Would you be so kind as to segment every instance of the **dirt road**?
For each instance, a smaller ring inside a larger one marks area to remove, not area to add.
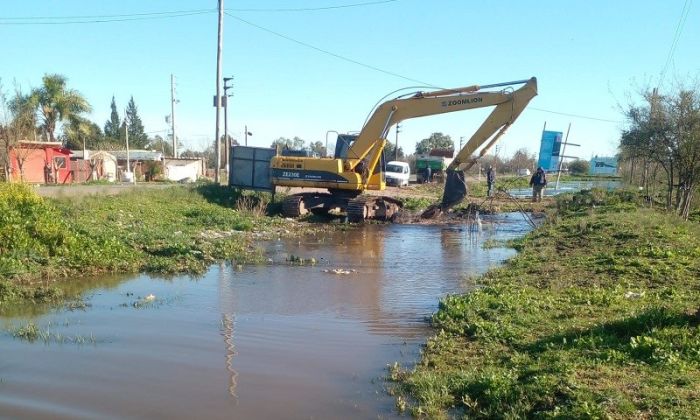
[[[106,185],[94,184],[54,185],[38,185],[35,187],[38,194],[44,197],[58,198],[69,197],[76,197],[94,195],[115,195],[130,191],[148,189],[159,189],[168,188],[182,184],[172,184],[168,183],[164,184],[156,183],[140,183],[134,184],[120,183]]]

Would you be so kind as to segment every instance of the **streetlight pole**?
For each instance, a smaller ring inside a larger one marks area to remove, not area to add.
[[[125,115],[124,122],[125,130],[126,152],[126,160],[127,174],[132,177],[131,178],[131,182],[135,184],[135,174],[131,172],[130,163],[129,140],[129,130],[128,119],[126,116],[126,112],[125,110]]]
[[[175,126],[175,106],[176,102],[175,95],[175,79],[173,74],[171,74],[171,125],[172,137],[173,157],[176,158],[178,157],[177,148],[177,140]]]
[[[396,129],[396,134],[395,132],[396,137],[395,142],[395,160],[397,160],[398,162],[399,156],[399,152],[398,139],[401,127],[400,124],[397,124]]]

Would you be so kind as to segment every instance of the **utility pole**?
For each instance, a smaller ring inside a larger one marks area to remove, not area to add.
[[[563,161],[566,156],[565,155],[565,151],[568,139],[571,126],[571,122],[569,124],[565,138],[560,153],[560,160],[557,174],[557,178],[555,186],[555,190],[558,190],[561,172],[562,171]]]
[[[225,152],[224,154],[225,158],[224,164],[227,174],[229,170],[229,156],[231,145],[230,139],[228,135],[227,116],[227,104],[229,96],[227,92],[233,86],[227,86],[227,82],[233,80],[233,77],[223,77],[224,84],[223,89],[224,93],[223,97],[224,113],[224,132],[225,146],[224,144]]]
[[[136,175],[131,172],[130,163],[129,140],[129,133],[128,128],[129,130],[127,114],[125,109],[125,114],[124,123],[125,128],[126,150],[126,159],[127,173],[131,178],[131,182],[135,184],[135,176]]]
[[[248,131],[247,126],[246,124],[245,126],[245,146],[247,146]]]
[[[398,160],[399,158],[399,152],[398,139],[401,127],[400,124],[397,124],[396,129],[395,151],[395,160]]]
[[[175,126],[175,106],[176,102],[175,93],[175,79],[173,74],[171,74],[171,125],[172,139],[173,157],[176,158],[178,157],[177,146],[177,140]]]
[[[220,183],[221,154],[220,141],[220,121],[221,99],[221,85],[222,59],[223,29],[224,0],[218,0],[218,33],[217,56],[216,83],[216,95],[215,99],[216,111],[216,120],[215,139],[216,157],[215,180],[216,185]]]

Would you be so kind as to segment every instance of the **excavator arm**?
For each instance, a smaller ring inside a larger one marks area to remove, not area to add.
[[[457,89],[447,89],[430,92],[420,92],[408,98],[399,98],[382,103],[371,116],[348,152],[344,168],[351,171],[363,162],[371,174],[379,162],[385,143],[385,139],[391,126],[407,119],[472,109],[495,106],[491,113],[457,155],[448,169],[448,174],[469,169],[477,161],[471,156],[478,148],[491,139],[481,151],[479,157],[483,156],[521,113],[533,97],[537,95],[537,82],[535,77],[530,79],[483,86],[476,85]],[[460,197],[453,186],[454,180],[446,183],[446,197],[451,199],[447,201],[443,200],[444,207],[455,204],[466,196],[466,187]],[[498,91],[484,91],[483,89],[498,87],[510,87],[519,84],[524,85],[517,89],[505,89]]]

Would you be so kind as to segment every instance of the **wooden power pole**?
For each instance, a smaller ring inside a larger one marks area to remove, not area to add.
[[[173,153],[173,157],[176,158],[178,157],[177,146],[177,141],[175,121],[175,106],[176,102],[175,93],[175,85],[174,76],[175,75],[171,74],[171,121],[172,143]]]
[[[221,153],[220,140],[220,122],[221,100],[221,82],[222,64],[223,22],[224,0],[218,0],[218,34],[217,57],[216,84],[216,95],[215,97],[216,113],[215,145],[216,153],[215,183],[220,184]]]

